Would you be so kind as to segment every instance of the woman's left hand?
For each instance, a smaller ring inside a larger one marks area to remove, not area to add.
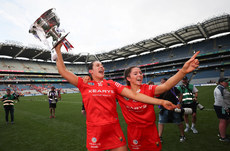
[[[186,74],[191,72],[196,69],[199,65],[199,62],[197,58],[196,60],[197,55],[201,52],[199,51],[197,52],[186,62],[181,70]]]
[[[178,107],[172,103],[173,102],[167,101],[165,100],[162,104],[162,106],[168,110],[172,110]]]

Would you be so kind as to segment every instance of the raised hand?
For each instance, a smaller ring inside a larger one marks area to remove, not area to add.
[[[181,70],[186,74],[191,72],[196,69],[199,65],[199,62],[197,58],[196,60],[197,55],[201,52],[199,51],[197,52],[186,62]]]
[[[61,41],[55,48],[56,52],[61,51],[60,48],[61,50],[62,45]]]

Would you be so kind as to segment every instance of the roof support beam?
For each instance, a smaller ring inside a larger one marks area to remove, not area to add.
[[[149,51],[151,50],[138,44],[134,44],[136,45],[132,45],[134,46],[147,51]]]
[[[43,51],[42,51],[33,57],[31,58],[34,59],[39,56],[43,53],[45,52]]]
[[[163,46],[161,47],[167,48],[167,46],[160,42],[156,39],[150,39],[151,41],[157,43],[157,44]]]
[[[111,52],[107,54],[109,54],[114,55],[119,57],[123,57],[123,56],[118,54],[115,52]]]
[[[134,52],[124,48],[121,49],[127,52],[130,52],[132,55]]]
[[[177,39],[183,43],[184,44],[186,44],[185,40],[179,36],[179,35],[174,32],[170,33]]]
[[[79,55],[75,60],[72,61],[74,62],[78,60],[79,58],[80,60],[81,54],[80,52]]]
[[[199,22],[198,24],[198,28],[202,34],[205,38],[206,39],[210,38],[209,37],[205,30]]]
[[[70,56],[69,57],[64,59],[63,57],[63,60],[67,60],[74,57],[74,55]]]
[[[13,58],[15,58],[19,56],[25,49],[25,47],[22,47],[21,51],[14,56]]]
[[[85,64],[87,64],[89,57],[89,52],[86,57]]]
[[[106,58],[111,60],[113,59],[106,54],[103,54]]]
[[[97,59],[95,60],[102,61],[96,56],[98,55],[94,55],[94,57]]]

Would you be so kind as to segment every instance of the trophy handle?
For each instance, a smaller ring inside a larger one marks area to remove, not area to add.
[[[69,32],[63,36],[59,41],[54,44],[52,49],[54,49],[57,45],[63,41],[70,32]]]

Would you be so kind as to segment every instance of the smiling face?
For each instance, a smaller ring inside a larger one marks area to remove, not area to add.
[[[128,77],[126,78],[130,83],[132,85],[136,85],[140,86],[142,84],[143,78],[143,74],[141,70],[139,69],[141,68],[135,67],[133,68],[132,68],[130,73]]]
[[[92,76],[93,80],[98,81],[102,81],[104,78],[104,68],[101,62],[97,61],[95,61],[94,63],[93,61],[92,69],[89,69],[89,72]]]

